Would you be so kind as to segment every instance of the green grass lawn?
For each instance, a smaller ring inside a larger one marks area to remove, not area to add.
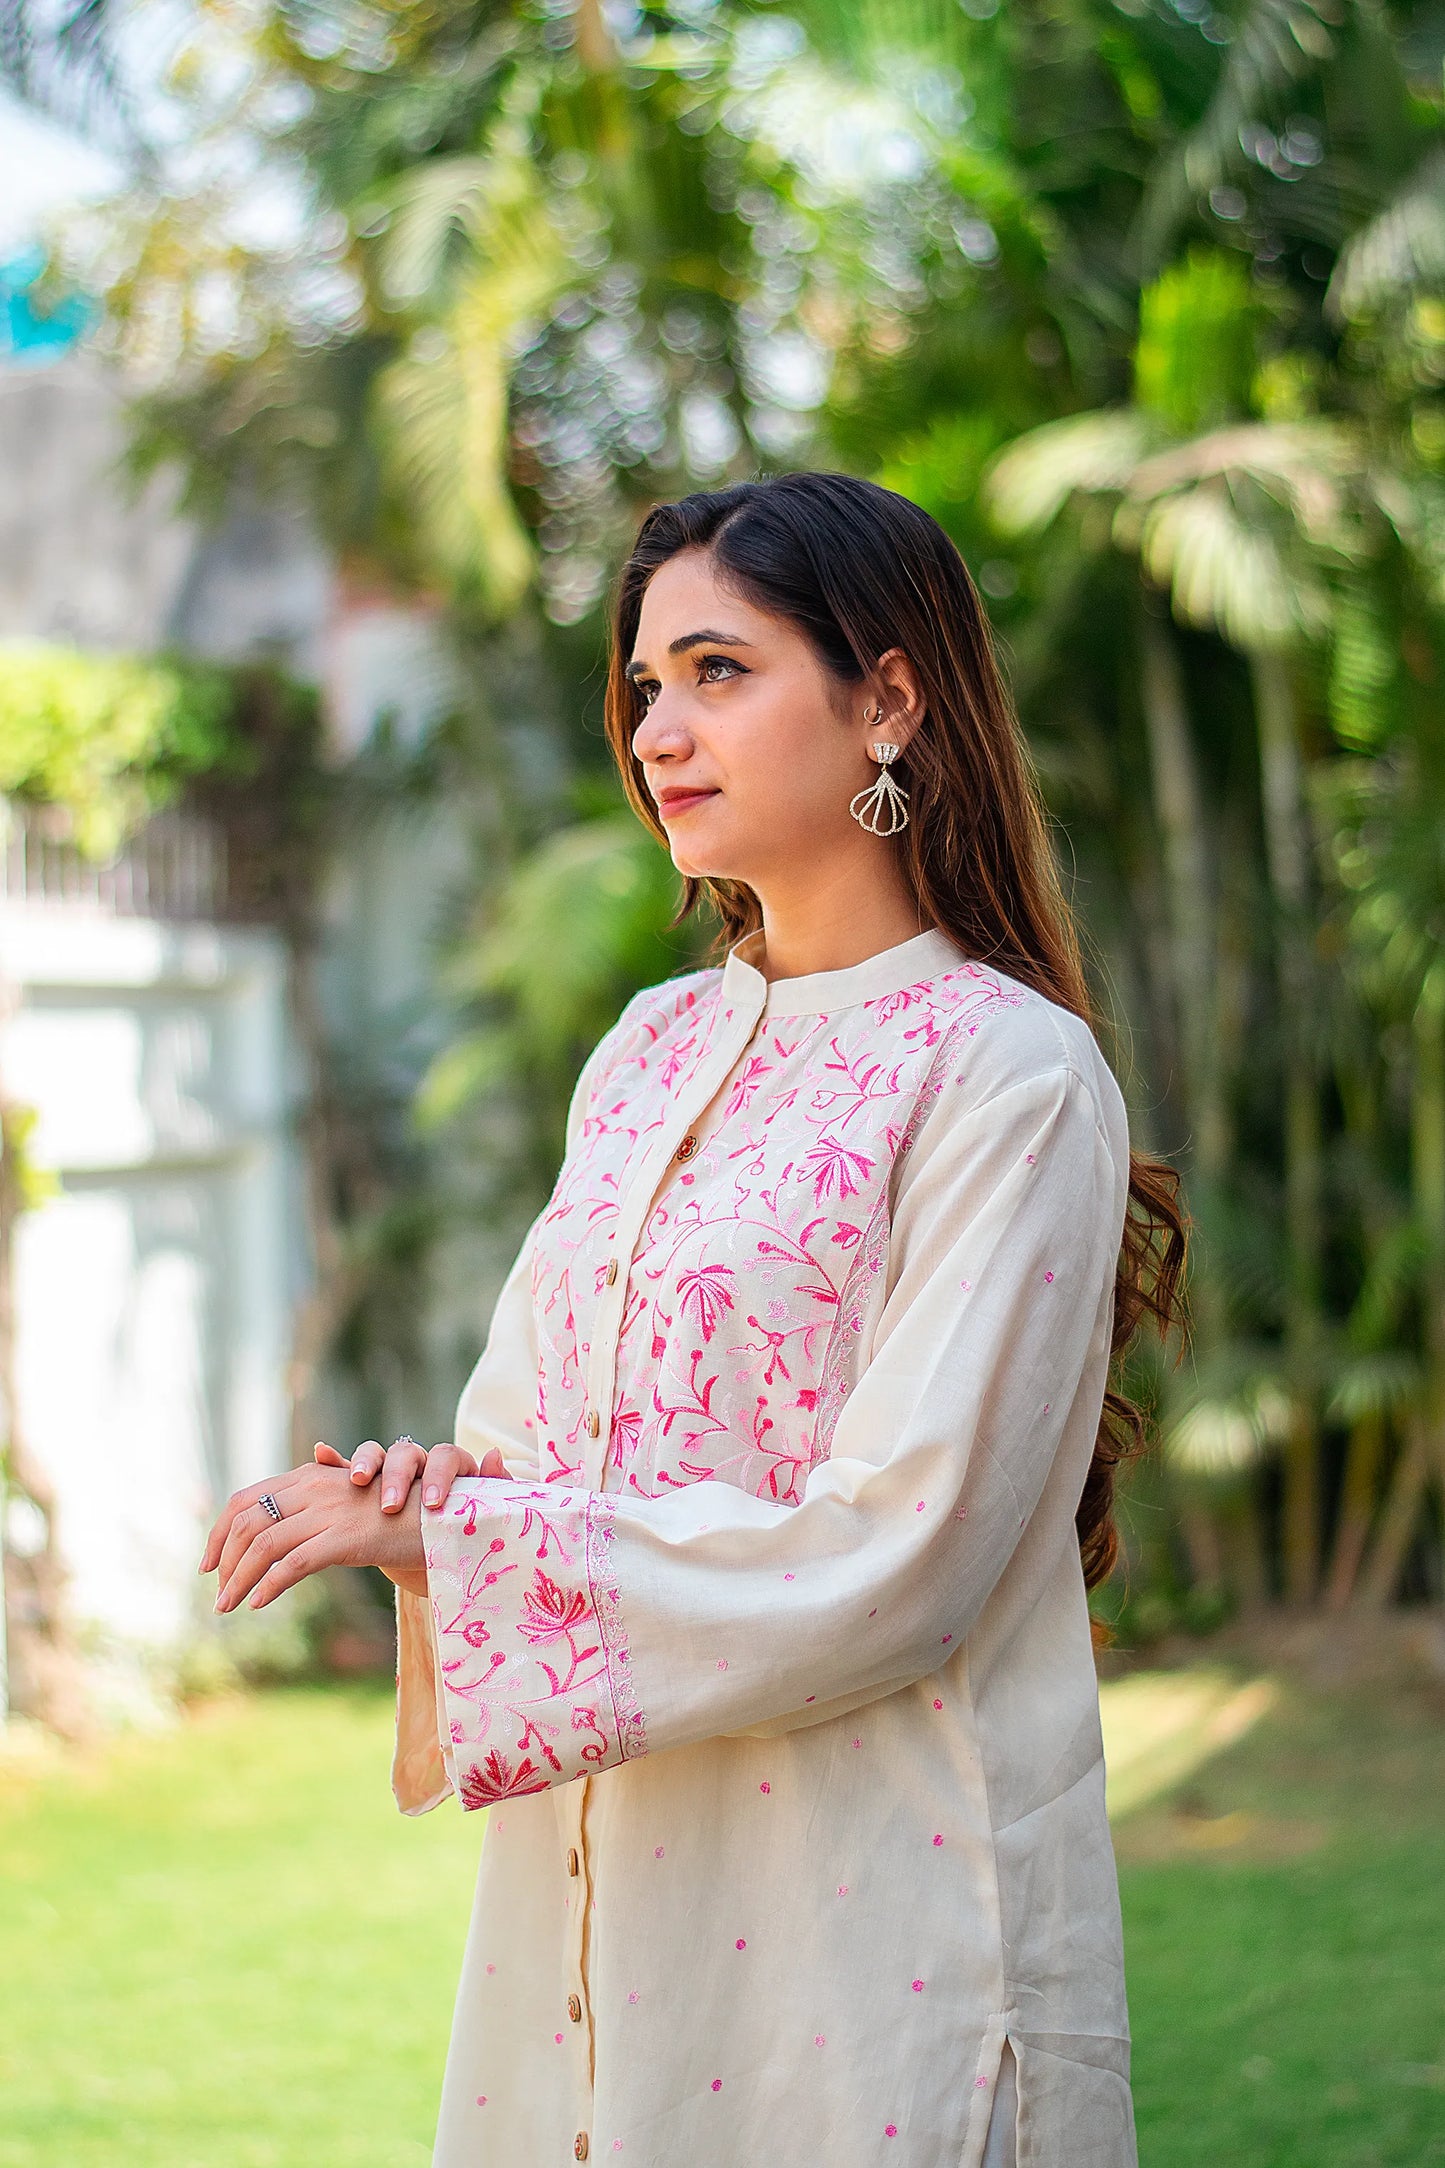
[[[42,1755],[0,1759],[0,2168],[418,2168],[425,2164],[481,1824],[448,1808],[412,1822],[395,1815],[387,1788],[390,1694],[363,1689],[293,1692],[212,1705],[169,1736],[130,1740],[90,1757]],[[1216,1666],[1132,1676],[1104,1688],[1125,1901],[1141,2159],[1147,2168],[1420,2168],[1445,2160],[1445,1763],[1438,1696],[1402,1688],[1330,1695]]]

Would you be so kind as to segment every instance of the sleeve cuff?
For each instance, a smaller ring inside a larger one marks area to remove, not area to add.
[[[397,1644],[397,1688],[396,1733],[392,1772],[392,1792],[402,1813],[414,1816],[431,1810],[457,1789],[455,1761],[447,1729],[447,1716],[442,1692],[432,1601],[398,1587],[396,1594]]]
[[[476,1480],[455,1484],[444,1508],[423,1515],[438,1709],[436,1724],[463,1808],[474,1809],[603,1771],[646,1751],[645,1728],[633,1692],[619,1597],[610,1575],[611,1502],[599,1493]]]

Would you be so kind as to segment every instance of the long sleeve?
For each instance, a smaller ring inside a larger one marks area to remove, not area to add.
[[[1114,1274],[1125,1202],[1121,1117],[1104,1118],[1096,1088],[1063,1058],[960,1108],[966,1075],[956,1075],[920,1130],[898,1186],[888,1254],[888,1285],[865,1366],[839,1412],[829,1456],[811,1469],[799,1504],[784,1505],[710,1478],[655,1497],[494,1482],[459,1482],[442,1510],[422,1516],[437,1648],[436,1711],[451,1786],[468,1808],[721,1733],[812,1723],[924,1677],[964,1640],[1005,1570],[1065,1446],[1081,1483],[1106,1378]],[[397,1792],[411,1812],[433,1802]]]
[[[510,1478],[529,1485],[539,1481],[535,1423],[538,1357],[531,1279],[533,1248],[543,1214],[539,1213],[528,1228],[495,1302],[483,1350],[459,1399],[453,1438],[479,1459],[492,1447],[500,1450]],[[394,1796],[407,1812],[421,1812],[437,1804],[454,1788],[441,1744],[448,1738],[449,1719],[441,1691],[428,1601],[398,1588],[396,1602],[398,1649],[397,1734],[392,1776]],[[566,1152],[570,1156],[579,1141],[591,1095],[627,1022],[630,1006],[588,1057],[573,1087],[566,1125]]]

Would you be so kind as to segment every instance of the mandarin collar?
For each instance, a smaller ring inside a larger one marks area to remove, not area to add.
[[[964,951],[941,928],[933,927],[851,966],[768,981],[755,962],[765,949],[764,928],[755,929],[728,949],[720,993],[732,1004],[769,1017],[824,1013],[880,998],[964,965],[968,960]]]

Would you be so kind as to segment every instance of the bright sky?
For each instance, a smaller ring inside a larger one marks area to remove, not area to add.
[[[92,196],[98,195],[117,185],[120,174],[119,162],[27,110],[0,89],[0,252],[9,254],[41,237],[48,217]]]

